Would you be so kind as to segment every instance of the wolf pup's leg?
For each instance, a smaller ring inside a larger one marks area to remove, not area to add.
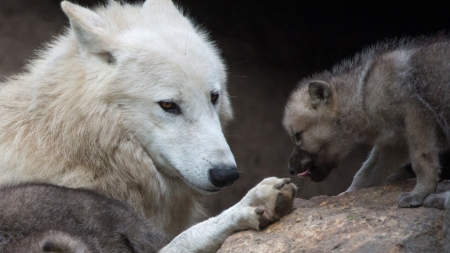
[[[412,168],[412,167],[411,163],[407,163],[396,169],[396,171],[388,177],[387,182],[392,183],[394,183],[404,181],[408,179],[415,178],[416,176]]]
[[[436,130],[436,124],[433,118],[428,118],[424,112],[419,109],[414,107],[410,107],[407,112],[407,115],[405,119],[406,131],[406,136],[408,141],[412,167],[416,175],[417,179],[415,187],[411,192],[402,194],[398,201],[399,207],[414,207],[422,205],[425,198],[435,191],[438,183],[439,165],[439,151],[437,143]]]
[[[387,178],[392,172],[396,168],[398,167],[406,161],[407,161],[407,151],[406,147],[399,147],[375,145],[371,151],[368,159],[366,160],[361,168],[355,175],[351,185],[345,192],[350,192],[369,187],[380,185],[386,182]]]
[[[246,196],[238,203],[217,216],[195,225],[182,233],[173,239],[170,244],[163,248],[160,252],[216,252],[220,247],[227,237],[238,231],[248,229],[259,230],[278,220],[292,210],[293,199],[295,195],[296,187],[289,179],[281,179],[272,177],[265,179],[255,187],[248,192]]]
[[[388,182],[392,182],[393,183],[403,181],[412,178],[416,178],[416,176],[412,168],[412,167],[411,163],[407,163],[400,167],[399,167],[395,173],[388,177]],[[440,152],[439,157],[440,171],[439,178],[439,182],[450,179],[450,150],[446,149],[446,150]],[[439,209],[443,209],[443,206]]]

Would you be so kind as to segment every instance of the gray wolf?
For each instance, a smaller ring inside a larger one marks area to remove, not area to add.
[[[217,192],[222,188],[232,184],[239,176],[234,158],[223,134],[223,128],[233,116],[226,87],[226,70],[218,51],[205,32],[197,27],[169,0],[147,0],[144,4],[134,5],[112,1],[105,5],[92,10],[64,1],[60,5],[70,21],[70,28],[39,52],[36,59],[31,61],[24,72],[9,78],[0,85],[0,185],[8,185],[31,181],[48,183],[74,188],[87,188],[110,197],[127,202],[139,214],[145,216],[156,229],[172,239],[205,217],[200,200],[203,195]],[[223,231],[219,238],[246,226],[248,219],[234,219],[203,231],[213,233],[215,229]],[[244,216],[250,219],[262,216],[259,212]],[[279,193],[263,190],[262,196]],[[215,248],[221,242],[209,240]],[[234,207],[235,212],[246,213]]]
[[[409,161],[418,180],[412,192],[402,194],[398,201],[399,207],[411,207],[423,205],[432,206],[437,202],[435,198],[424,200],[436,191],[439,173],[439,154],[448,149],[449,138],[450,102],[450,40],[442,35],[430,38],[421,38],[380,43],[337,65],[330,71],[326,71],[304,79],[292,93],[285,107],[284,126],[296,144],[289,164],[291,173],[317,181],[322,181],[357,144],[365,143],[373,146],[368,158],[354,177],[348,192],[376,185],[382,184],[392,171]],[[439,205],[443,208],[443,200]]]
[[[74,189],[46,184],[26,183],[14,186],[5,187],[0,190],[0,248],[5,252],[45,252],[45,249],[53,249],[52,252],[59,248],[69,252],[154,252],[166,244],[164,235],[155,230],[147,220],[133,211],[125,202],[105,197],[91,190],[83,189]]]
[[[149,220],[136,213],[130,205],[125,202],[110,198],[88,189],[76,189],[41,183],[24,183],[17,185],[0,188],[0,251],[5,253],[14,252],[156,252],[211,252],[210,241],[219,241],[224,238],[224,229],[236,230],[253,227],[257,229],[262,228],[290,211],[294,192],[287,179],[267,178],[245,196],[243,200],[223,214],[190,228],[177,237],[168,245],[169,241],[167,236],[157,230]],[[229,224],[233,223],[233,219],[237,219],[236,224],[240,223],[241,228]],[[268,205],[273,205],[269,215],[267,210]],[[250,206],[255,205],[256,209]]]

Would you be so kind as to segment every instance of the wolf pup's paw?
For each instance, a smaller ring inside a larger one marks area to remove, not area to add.
[[[247,228],[251,228],[257,230],[263,229],[272,223],[279,220],[283,216],[291,212],[293,207],[293,201],[296,191],[296,187],[289,178],[280,179],[278,178],[273,177],[265,179],[247,193],[247,195],[240,201],[239,205],[245,209]]]
[[[405,192],[399,197],[398,202],[398,206],[403,208],[416,207],[420,206],[423,204],[424,200],[428,195],[429,194],[421,194],[410,192]]]
[[[442,192],[444,193],[433,194],[429,195],[425,200],[423,204],[424,207],[442,209],[442,211],[445,207],[445,202],[447,198],[450,194],[450,192]]]

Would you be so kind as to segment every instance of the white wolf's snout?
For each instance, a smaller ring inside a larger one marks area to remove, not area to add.
[[[139,124],[129,124],[136,127],[136,135],[143,145],[154,163],[159,170],[168,176],[180,178],[193,189],[203,194],[213,193],[218,191],[222,188],[230,185],[239,178],[239,174],[234,157],[226,140],[216,111],[211,110],[207,105],[201,106],[188,106],[185,104],[199,102],[193,96],[186,96],[184,99],[185,103],[181,105],[184,109],[182,115],[166,115],[164,112],[157,122],[156,120],[151,121],[142,117],[143,121],[139,122],[140,117],[134,117],[129,119]],[[201,115],[199,118],[194,115]]]
[[[234,157],[221,129],[220,124],[210,124],[207,129],[191,132],[190,138],[184,140],[183,146],[183,152],[174,153],[170,158],[183,179],[195,189],[201,192],[217,192],[222,188],[230,185],[239,178],[239,174]],[[200,125],[197,129],[201,129]]]
[[[203,156],[210,165],[207,169],[207,171],[203,170],[203,173],[207,173],[209,183],[218,190],[223,187],[230,185],[239,178],[239,174],[234,157],[222,131],[221,125],[217,118],[213,119],[206,117],[205,121],[200,121],[199,124],[204,127],[202,131],[199,132],[199,139],[198,144],[200,144],[204,150]]]

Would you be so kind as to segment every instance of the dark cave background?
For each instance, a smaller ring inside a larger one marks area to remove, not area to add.
[[[221,50],[229,71],[229,88],[235,113],[235,120],[225,130],[228,141],[236,158],[241,177],[236,183],[217,194],[205,198],[205,203],[211,214],[215,214],[237,202],[252,187],[267,176],[289,177],[287,165],[292,147],[290,139],[281,124],[284,106],[290,92],[301,78],[331,67],[340,60],[350,57],[364,48],[384,39],[430,35],[442,32],[446,33],[450,27],[450,15],[445,1],[296,1],[292,0],[270,1],[230,0],[226,1],[196,0],[175,0],[195,21],[210,32],[211,36]],[[0,79],[20,70],[36,49],[61,32],[63,26],[67,26],[68,22],[59,6],[60,0],[0,0]],[[304,198],[322,194],[335,195],[345,190],[349,185],[355,172],[359,167],[367,154],[368,147],[360,147],[322,183],[313,183],[308,180],[293,178],[299,187],[298,196]],[[74,2],[84,6],[94,6],[104,2],[96,0],[79,0]],[[136,4],[142,1],[122,1]]]

